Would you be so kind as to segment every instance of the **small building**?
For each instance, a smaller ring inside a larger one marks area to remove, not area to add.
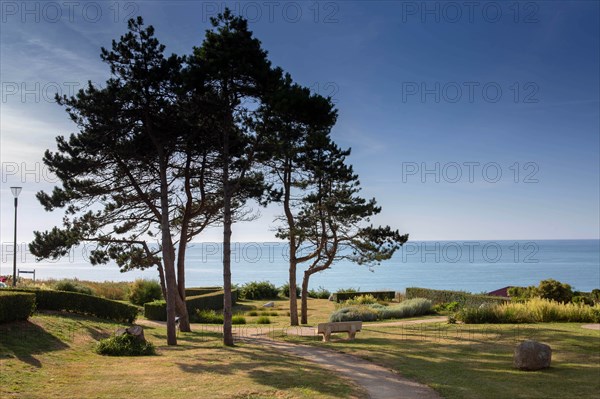
[[[503,288],[501,288],[490,292],[486,295],[493,296],[495,296],[509,298],[508,289],[514,287],[512,286],[508,286]]]

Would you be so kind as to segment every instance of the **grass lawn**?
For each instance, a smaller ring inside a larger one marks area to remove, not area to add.
[[[314,345],[324,345],[330,348],[361,357],[399,372],[403,375],[433,387],[446,398],[468,399],[473,398],[597,398],[600,391],[600,332],[582,329],[580,323],[567,323],[524,325],[464,325],[428,324],[398,327],[384,327],[371,323],[363,325],[363,330],[354,341],[338,340],[329,344],[317,343],[313,340],[296,338]],[[516,343],[526,339],[534,339],[550,344],[553,350],[552,365],[550,369],[533,372],[518,371],[512,367],[513,350]]]
[[[276,327],[284,327],[289,326],[290,322],[289,311],[289,299],[280,299],[270,300],[252,300],[254,301],[238,300],[233,312],[244,316],[248,324],[255,324],[259,317],[264,316],[268,316],[271,322],[270,325]],[[319,323],[328,321],[330,315],[335,309],[335,303],[324,299],[316,299],[310,298],[308,301],[308,325],[315,325]],[[271,301],[275,303],[273,308],[263,308],[264,304]],[[300,319],[300,299],[298,299],[298,314]],[[257,312],[258,316],[249,316],[253,312]]]
[[[140,357],[106,357],[95,354],[92,349],[98,339],[109,336],[120,325],[94,318],[72,315],[50,314],[36,314],[27,322],[0,324],[0,398],[9,398],[203,398],[364,398],[364,393],[353,385],[310,363],[253,345],[241,343],[235,348],[223,347],[219,336],[204,332],[180,333],[178,347],[166,347],[165,328],[145,327],[145,337],[157,346],[158,356]]]

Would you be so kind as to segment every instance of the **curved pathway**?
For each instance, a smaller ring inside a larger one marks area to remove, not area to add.
[[[248,327],[244,329],[245,334],[241,337],[244,341],[270,347],[280,352],[299,357],[317,364],[353,382],[364,389],[371,399],[442,399],[440,395],[430,387],[410,380],[386,368],[354,356],[338,352],[330,349],[299,344],[265,338],[265,330],[259,327]],[[380,327],[441,322],[447,321],[445,316],[425,319],[367,324],[362,327]],[[286,330],[287,334],[314,336],[314,327],[291,327]],[[163,325],[167,323],[145,320],[140,320],[139,325]],[[222,331],[222,326],[210,326],[202,325],[203,330]]]
[[[594,324],[590,324],[582,325],[581,327],[585,329],[598,330],[600,330],[600,323],[596,323]]]

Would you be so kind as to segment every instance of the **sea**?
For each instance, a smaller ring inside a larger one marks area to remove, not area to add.
[[[377,265],[358,265],[348,260],[340,260],[329,269],[313,275],[310,281],[310,287],[316,289],[322,287],[330,291],[352,288],[364,291],[379,290],[403,291],[408,287],[417,287],[468,291],[474,293],[484,293],[508,286],[523,286],[536,285],[543,279],[554,279],[569,284],[576,290],[588,292],[595,288],[600,288],[600,239],[583,240],[421,241],[408,242],[396,252],[392,258]],[[115,264],[93,266],[89,261],[89,254],[94,245],[82,246],[74,249],[66,256],[57,260],[36,261],[34,256],[28,252],[26,243],[17,247],[17,270],[35,272],[36,279],[51,279],[73,278],[96,281],[132,281],[138,278],[159,279],[156,268],[121,273]],[[232,244],[232,280],[236,285],[252,281],[269,281],[278,286],[284,284],[288,278],[287,245],[282,242],[238,242]],[[186,258],[186,287],[222,285],[222,246],[218,243],[190,243]],[[11,275],[13,266],[13,250],[11,245],[2,247],[0,267],[0,275]],[[297,273],[299,284],[302,278],[304,267],[300,266]],[[28,273],[20,276],[31,279],[34,274]]]

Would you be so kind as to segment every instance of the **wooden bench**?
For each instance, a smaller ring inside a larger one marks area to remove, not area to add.
[[[361,331],[362,325],[362,321],[348,321],[346,322],[338,322],[322,323],[318,324],[317,329],[317,334],[323,334],[323,342],[329,342],[332,333],[344,332],[348,332],[348,339],[352,341],[355,337],[356,332]]]

